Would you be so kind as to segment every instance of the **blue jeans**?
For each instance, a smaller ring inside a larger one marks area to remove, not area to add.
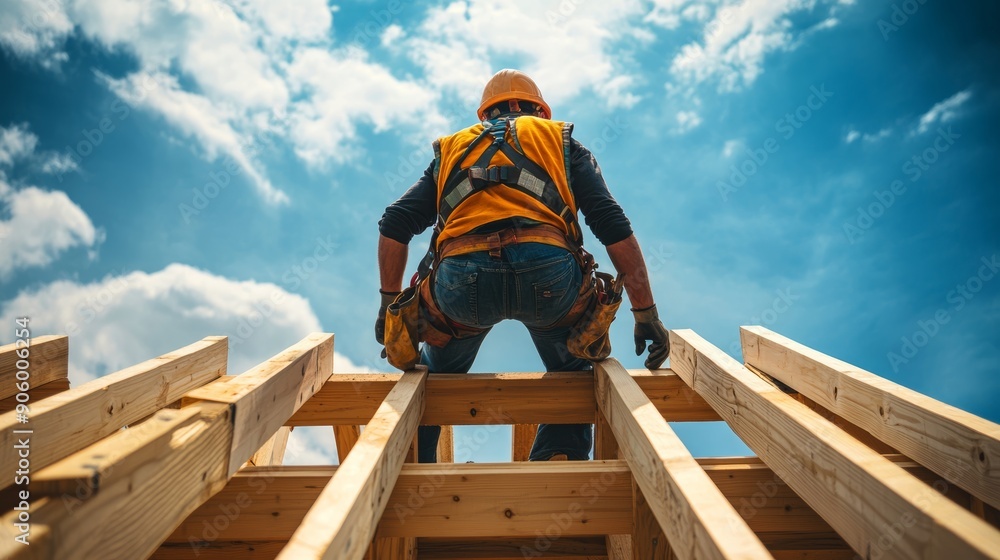
[[[505,319],[517,320],[525,325],[547,371],[576,371],[593,369],[591,362],[571,356],[565,344],[571,328],[550,326],[565,316],[575,302],[582,280],[582,271],[572,254],[565,249],[540,243],[523,243],[503,247],[499,258],[490,256],[488,252],[476,252],[443,259],[436,273],[434,289],[435,300],[443,313],[458,323],[487,330],[471,338],[453,339],[441,349],[424,343],[420,360],[433,373],[468,373],[481,345],[492,326]],[[564,453],[572,460],[588,460],[593,438],[591,424],[539,424],[529,460],[548,460],[554,455]],[[421,426],[418,431],[419,463],[436,462],[436,450],[440,426]]]

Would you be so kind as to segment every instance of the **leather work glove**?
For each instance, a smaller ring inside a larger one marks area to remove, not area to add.
[[[636,323],[634,330],[634,337],[636,348],[636,355],[641,356],[646,347],[646,342],[650,340],[649,353],[644,365],[651,370],[659,368],[669,355],[669,338],[668,333],[658,316],[655,304],[647,308],[638,310],[632,309]]]
[[[378,343],[384,346],[380,354],[383,359],[387,357],[386,351],[384,347],[385,320],[388,305],[392,303],[401,292],[387,292],[380,289],[381,299],[381,304],[379,309],[375,326],[375,337]]]

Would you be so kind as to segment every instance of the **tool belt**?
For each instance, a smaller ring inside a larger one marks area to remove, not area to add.
[[[569,241],[561,229],[543,224],[526,228],[512,228],[486,234],[471,234],[445,240],[435,253],[433,266],[422,276],[419,271],[411,280],[411,286],[405,289],[387,308],[385,332],[385,347],[389,364],[402,370],[412,369],[420,359],[419,342],[425,342],[436,347],[443,347],[454,338],[462,339],[477,335],[486,330],[455,322],[445,315],[436,304],[433,296],[434,276],[438,263],[445,257],[487,250],[491,256],[499,257],[502,248],[511,244],[535,242],[558,246],[570,250],[583,270],[583,279],[576,301],[564,317],[550,327],[571,327],[567,345],[569,352],[576,357],[597,362],[608,357],[611,349],[609,330],[622,299],[623,275],[613,278],[608,274],[594,272],[597,267],[592,256],[580,246]]]

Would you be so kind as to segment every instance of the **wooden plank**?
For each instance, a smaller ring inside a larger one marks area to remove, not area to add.
[[[259,541],[245,542],[223,541],[221,542],[208,542],[196,549],[187,543],[165,543],[151,556],[149,560],[273,560],[288,541]]]
[[[178,521],[195,510],[205,499],[225,486],[229,443],[232,432],[231,416],[228,406],[209,403],[191,410],[162,412],[169,417],[169,433],[165,434],[157,427],[151,435],[139,427],[117,433],[94,445],[92,449],[105,451],[84,458],[87,462],[98,461],[93,469],[84,464],[76,465],[76,470],[100,473],[101,482],[88,494],[70,494],[36,500],[31,505],[29,547],[13,541],[17,531],[15,510],[4,516],[0,530],[0,557],[11,559],[27,559],[58,558],[62,560],[101,558],[143,558],[151,554],[170,533]],[[84,456],[79,454],[45,470],[72,470],[70,463]],[[124,455],[115,456],[115,450],[125,449]],[[159,415],[148,422],[161,423]]]
[[[862,428],[877,438],[937,472],[952,484],[956,484],[995,507],[1000,507],[1000,425],[939,401],[800,344],[763,327],[740,327],[745,360],[833,412]]]
[[[311,397],[320,389],[332,373],[334,335],[327,333],[312,333],[297,343],[263,363],[238,376],[204,386],[187,393],[182,401],[184,405],[200,401],[225,403],[233,406],[235,431],[233,435],[229,476],[234,473]]]
[[[154,413],[159,409],[180,398],[183,394],[226,374],[227,339],[223,337],[206,337],[199,342],[63,392],[32,404],[30,414],[31,468],[38,470]],[[0,472],[14,473],[18,458],[14,445],[18,436],[13,430],[23,428],[13,411],[0,416]],[[0,489],[13,485],[14,476],[0,478]]]
[[[603,540],[598,537],[575,537],[563,536],[553,539],[542,536],[527,538],[480,538],[474,539],[452,538],[424,538],[418,539],[419,560],[488,560],[536,558],[558,558],[562,560],[606,560]]]
[[[212,536],[213,541],[288,541],[322,490],[329,482],[337,467],[284,466],[268,468],[247,468],[236,474],[226,487],[185,520],[168,539],[167,543],[188,543]],[[703,458],[696,461],[769,549],[775,546],[804,550],[814,541],[818,550],[824,547],[848,548],[832,529],[765,464],[757,458],[736,457],[732,458]],[[426,472],[414,469],[415,465],[403,465],[395,490],[408,498],[412,493],[419,496],[423,484],[428,493]],[[935,474],[927,469],[900,456],[889,457],[908,472],[933,484]],[[429,516],[451,516],[453,504],[446,501],[421,504]],[[463,488],[460,481],[454,489],[442,479],[432,479],[430,484],[435,493],[453,497],[449,492]],[[236,512],[234,504],[238,505],[238,518],[226,521],[221,529],[212,528],[221,512]],[[562,478],[563,468],[577,463],[561,462],[547,474],[554,480]],[[968,501],[968,495],[956,487],[952,499]],[[451,465],[457,475],[469,464]],[[569,501],[573,496],[568,494],[555,499]],[[623,462],[611,463],[616,469],[625,466]],[[478,504],[479,497],[473,496],[466,499]],[[385,515],[390,516],[395,513],[391,507]],[[613,475],[604,473],[604,481]],[[630,515],[631,510],[625,510],[622,515]],[[577,495],[578,489],[570,488]]]
[[[734,430],[768,465],[839,533],[857,553],[866,556],[876,555],[888,558],[1000,558],[1000,533],[901,469],[885,458],[840,430],[803,405],[761,379],[723,352],[690,330],[671,331],[671,363],[674,369],[722,415]]]
[[[377,538],[374,553],[375,560],[412,560],[416,558],[417,550],[417,542],[416,538]]]
[[[632,536],[632,558],[648,560],[672,560],[677,557],[673,555],[668,541],[641,490],[633,481],[633,510],[634,528]]]
[[[357,442],[360,436],[360,426],[354,425],[347,425],[345,426],[337,425],[333,427],[339,463],[343,463],[351,450]]]
[[[593,454],[595,460],[617,460],[619,456],[619,447],[612,430],[603,414],[599,411],[595,414],[594,427],[594,449]],[[606,538],[606,550],[609,560],[627,560],[632,558],[632,536],[627,534],[608,534]],[[633,493],[635,487],[633,479]]]
[[[430,374],[427,384],[428,407],[421,421],[421,425],[467,425],[555,423],[590,423],[597,409],[593,394],[593,374],[589,372],[551,372],[541,373],[448,374]],[[331,377],[321,390],[294,415],[288,424],[293,426],[362,425],[368,421],[401,374],[337,374]],[[630,373],[667,421],[717,421],[722,419],[713,409],[670,370],[631,370]],[[559,399],[549,398],[558,393]]]
[[[516,424],[512,426],[512,461],[528,461],[537,431],[538,424]]]
[[[267,441],[247,462],[244,466],[263,466],[278,465],[282,464],[283,458],[291,430],[291,427],[283,426],[270,438]]]
[[[636,481],[678,558],[769,558],[767,550],[695,460],[627,371],[614,358],[595,363],[595,389],[597,401],[611,428]]]
[[[454,427],[450,425],[440,427],[442,428],[438,443],[437,454],[438,463],[454,463]]]
[[[28,399],[27,403],[29,408],[42,399],[64,392],[70,388],[70,383],[68,379],[57,379],[42,385],[32,385],[28,391]],[[0,414],[6,413],[16,409],[17,401],[17,394],[0,400]]]
[[[18,381],[25,381],[17,376],[18,371],[28,371],[28,387],[38,387],[56,381],[68,379],[68,358],[69,338],[64,335],[45,335],[17,341],[0,347],[0,401],[14,396],[19,392]],[[25,370],[17,367],[18,361],[27,360],[29,368]]]
[[[600,535],[632,532],[631,516],[621,514],[631,510],[631,478],[627,467],[620,462],[574,461],[570,462],[550,462],[485,464],[407,465],[407,478],[398,479],[378,528],[379,537],[419,536],[424,537],[490,537],[535,536],[536,532],[565,535]]]
[[[353,450],[331,478],[278,558],[287,560],[328,559],[358,560],[363,557],[374,535],[376,526],[389,500],[389,489],[393,488],[403,464],[405,453],[416,432],[425,401],[426,367],[403,374],[365,428]]]

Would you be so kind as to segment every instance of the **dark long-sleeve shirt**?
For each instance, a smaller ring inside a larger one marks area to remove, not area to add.
[[[570,153],[570,185],[577,207],[585,218],[585,222],[600,242],[606,246],[626,239],[633,233],[630,223],[623,210],[611,194],[592,153],[577,140],[571,138]],[[379,230],[382,235],[407,245],[411,239],[435,223],[437,215],[437,187],[433,174],[434,164],[433,160],[421,177],[397,200],[388,207],[379,223]]]

